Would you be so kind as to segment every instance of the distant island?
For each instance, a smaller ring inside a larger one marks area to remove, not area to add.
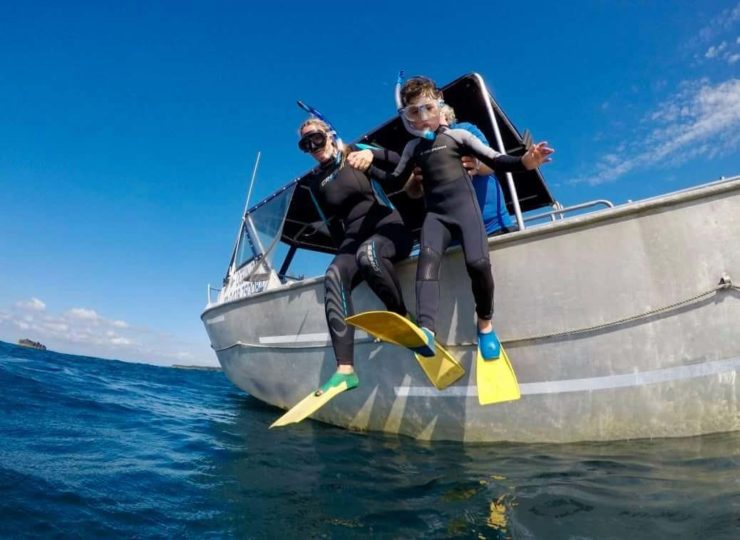
[[[47,350],[46,346],[39,342],[28,339],[18,339],[18,345],[24,347],[36,349],[41,350]]]

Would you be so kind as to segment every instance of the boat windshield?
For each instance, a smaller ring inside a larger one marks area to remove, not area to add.
[[[275,255],[274,251],[279,242],[283,227],[286,214],[296,185],[290,185],[247,211],[242,222],[241,230],[235,251],[234,261],[234,269],[239,269],[252,262],[264,261],[268,267],[272,267],[271,262]]]

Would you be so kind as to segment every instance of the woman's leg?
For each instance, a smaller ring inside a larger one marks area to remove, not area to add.
[[[354,313],[351,298],[351,292],[358,270],[354,253],[341,253],[336,255],[325,274],[325,313],[328,327],[338,366],[353,366],[354,327],[346,324],[345,318]]]
[[[407,312],[393,262],[407,257],[411,249],[412,241],[410,236],[402,224],[396,228],[386,227],[361,244],[356,254],[356,262],[363,277],[370,287],[385,305],[388,310],[405,316]]]

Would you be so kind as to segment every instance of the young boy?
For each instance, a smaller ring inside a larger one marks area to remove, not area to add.
[[[476,305],[479,350],[484,359],[491,360],[500,357],[500,343],[492,327],[494,286],[485,229],[476,197],[470,178],[462,163],[462,157],[473,155],[496,172],[513,172],[530,170],[550,161],[549,155],[554,151],[544,142],[534,145],[521,157],[500,154],[484,144],[468,131],[449,128],[442,123],[441,109],[444,104],[442,93],[430,78],[416,77],[407,80],[401,89],[401,100],[403,107],[399,112],[407,130],[417,137],[408,142],[396,168],[391,175],[373,166],[370,174],[377,178],[406,179],[416,166],[421,168],[423,189],[427,212],[422,228],[421,245],[416,276],[417,322],[427,337],[427,345],[416,351],[425,356],[434,356],[435,320],[439,305],[439,269],[443,254],[453,239],[461,243]]]

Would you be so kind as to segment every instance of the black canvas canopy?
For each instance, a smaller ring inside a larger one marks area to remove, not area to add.
[[[471,122],[480,128],[493,148],[500,152],[515,155],[522,155],[525,150],[521,135],[485,88],[479,75],[472,73],[459,78],[442,88],[445,101],[453,107],[459,122]],[[305,185],[308,175],[299,178],[289,207],[282,232],[281,240],[291,246],[329,253],[334,253],[335,247]],[[539,170],[512,174],[521,210],[525,212],[552,205],[554,201]],[[355,142],[373,144],[401,153],[405,145],[412,137],[406,130],[397,116],[367,133]],[[425,212],[423,199],[410,199],[402,190],[400,185],[394,186],[384,184],[383,186],[391,201],[400,212],[406,224],[418,239]],[[514,215],[512,197],[507,182],[501,181],[508,210]],[[489,104],[499,128],[504,148],[499,148],[489,109]]]

